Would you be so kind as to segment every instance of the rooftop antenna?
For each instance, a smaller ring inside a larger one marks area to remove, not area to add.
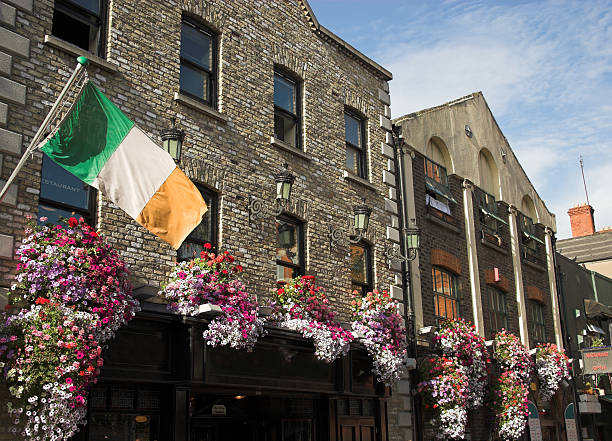
[[[580,165],[583,183],[584,186],[587,203],[587,205],[591,206],[590,205],[586,183],[584,173],[584,169],[583,158],[581,154],[580,157]]]

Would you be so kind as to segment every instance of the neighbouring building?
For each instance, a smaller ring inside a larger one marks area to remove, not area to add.
[[[594,211],[593,207],[587,204],[581,204],[573,207],[568,210],[571,225],[572,237],[570,238],[557,241],[557,250],[563,255],[582,265],[586,268],[606,276],[612,277],[612,227],[605,227],[598,231],[595,230]]]
[[[99,88],[156,142],[174,117],[186,136],[177,163],[199,188],[210,209],[178,253],[140,226],[99,193],[70,176],[39,152],[31,157],[0,206],[0,282],[5,296],[15,270],[14,252],[22,236],[27,214],[52,219],[76,213],[97,227],[130,265],[136,295],[142,299],[142,310],[109,346],[99,384],[89,398],[89,423],[79,434],[80,439],[208,441],[230,439],[277,440],[411,440],[410,384],[402,380],[392,392],[374,380],[364,348],[356,345],[346,357],[329,366],[314,359],[312,345],[293,333],[272,328],[253,353],[207,348],[201,337],[207,319],[188,319],[168,313],[156,294],[176,259],[190,258],[208,241],[216,249],[230,250],[244,267],[248,289],[264,303],[280,278],[311,273],[327,291],[341,317],[348,319],[351,289],[383,288],[403,302],[402,277],[388,265],[384,250],[400,240],[394,152],[388,145],[391,128],[389,87],[390,73],[320,25],[305,0],[212,1],[196,0],[4,0],[0,6],[0,179],[7,179],[81,55],[89,57],[89,75]],[[548,318],[555,303],[550,301],[548,282],[533,279],[546,274],[543,225],[554,227],[554,221],[525,178],[520,182],[532,209],[528,236],[518,236],[516,210],[510,216],[514,243],[527,250],[531,263],[510,251],[509,243],[466,242],[464,226],[437,217],[425,218],[424,157],[414,160],[419,218],[448,235],[448,244],[435,242],[438,232],[427,236],[424,266],[434,255],[437,270],[467,280],[468,272],[479,273],[466,267],[466,243],[489,248],[508,259],[501,270],[504,292],[532,292],[539,311]],[[278,217],[273,210],[258,211],[259,203],[272,207],[275,196],[274,176],[285,162],[295,178],[292,202]],[[367,236],[358,244],[348,244],[354,205],[364,202],[372,211]],[[421,288],[426,323],[434,323],[431,284],[426,273]],[[550,338],[553,330],[548,319],[535,330],[532,338]],[[462,202],[460,179],[451,177],[453,198]],[[512,264],[526,267],[515,290]],[[7,432],[10,423],[2,418],[0,439],[13,439]],[[470,299],[466,284],[459,290],[447,295]],[[483,279],[496,264],[489,261],[480,273]],[[471,319],[467,302],[456,309]],[[341,241],[330,240],[331,230],[341,231]],[[223,406],[224,416],[212,414],[213,405]],[[505,200],[517,205],[514,194]],[[514,315],[507,316],[516,328]]]
[[[420,332],[417,349],[420,357],[430,352],[431,327],[435,327],[441,320],[461,317],[472,322],[481,336],[490,341],[498,330],[505,329],[517,335],[529,349],[538,343],[551,342],[562,345],[553,251],[555,218],[537,193],[496,122],[482,94],[477,92],[442,105],[402,116],[392,121],[399,129],[407,151],[403,159],[408,225],[416,225],[421,231],[419,254],[411,264],[412,290],[416,327]],[[540,410],[543,439],[552,441],[562,438],[563,417],[561,404],[541,403],[536,392],[529,394]],[[494,416],[484,409],[469,414],[469,432],[472,440],[490,440]],[[424,439],[433,439],[435,428],[424,424]]]
[[[564,336],[566,352],[571,359],[575,380],[574,385],[576,392],[583,440],[606,440],[612,438],[612,389],[609,376],[612,371],[612,360],[610,334],[612,323],[612,279],[589,269],[569,258],[557,252],[556,257],[558,273],[558,288],[563,319]],[[589,354],[598,355],[598,369],[585,369],[583,352],[586,348],[585,355]],[[610,356],[601,358],[602,353]],[[592,372],[601,372],[593,375]]]

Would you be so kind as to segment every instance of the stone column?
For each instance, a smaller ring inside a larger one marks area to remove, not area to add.
[[[521,261],[520,250],[520,238],[518,230],[517,209],[514,205],[510,205],[508,209],[509,213],[509,226],[511,238],[511,247],[513,263],[517,305],[518,309],[518,315],[520,335],[521,342],[529,349],[529,342],[524,291]]]
[[[554,254],[554,249],[552,245],[552,237],[554,233],[552,229],[546,226],[545,231],[545,238],[547,261],[547,265],[550,291],[551,301],[551,306],[556,345],[561,349],[563,349],[563,340],[561,326],[560,314],[558,300],[556,280],[555,274],[556,274]]]
[[[474,184],[466,179],[462,182],[463,193],[464,215],[466,235],[466,243],[468,255],[468,262],[474,325],[478,334],[484,337],[484,326],[479,274],[478,258],[477,253],[477,240],[474,219],[473,194]]]

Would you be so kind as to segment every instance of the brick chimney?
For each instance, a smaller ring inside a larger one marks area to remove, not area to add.
[[[579,204],[569,209],[568,212],[570,219],[572,233],[572,237],[579,237],[591,235],[595,233],[594,218],[593,216],[594,210],[589,204]]]

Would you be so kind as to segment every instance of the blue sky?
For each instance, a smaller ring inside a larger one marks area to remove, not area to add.
[[[585,0],[495,1],[430,0],[426,1],[362,0],[310,0],[310,4],[320,23],[392,72],[391,92],[393,117],[440,104],[476,91],[482,91],[503,132],[539,194],[557,217],[558,239],[571,236],[567,209],[586,200],[579,167],[579,156],[583,156],[590,203],[594,207],[596,229],[612,224],[612,1]]]

